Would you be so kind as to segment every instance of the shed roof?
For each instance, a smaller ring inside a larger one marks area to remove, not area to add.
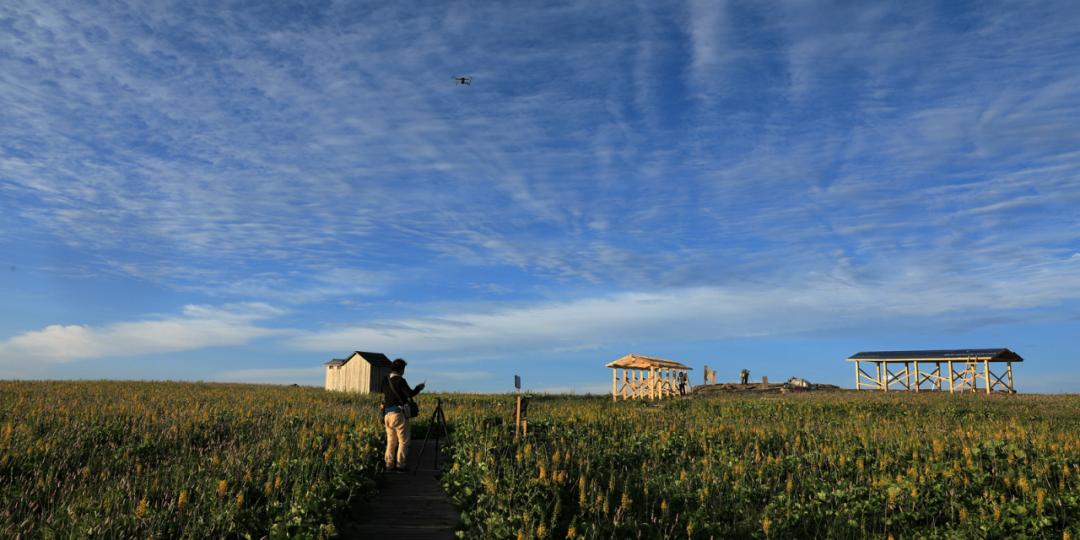
[[[358,356],[366,361],[373,366],[380,367],[391,367],[391,362],[386,355],[382,353],[355,351],[344,359],[333,359],[323,364],[329,366],[339,366],[343,365],[353,358]]]
[[[849,357],[848,361],[948,361],[984,360],[996,362],[1022,362],[1023,360],[1018,354],[1006,348],[992,348],[990,349],[961,349],[939,350],[889,351],[877,351],[861,352]]]
[[[691,370],[692,368],[675,361],[633,354],[629,354],[607,364],[606,367],[613,368],[647,369],[652,368],[664,368],[686,370]]]

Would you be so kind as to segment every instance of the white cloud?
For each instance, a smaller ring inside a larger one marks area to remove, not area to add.
[[[218,297],[249,298],[290,305],[379,295],[398,285],[423,291],[470,282],[480,291],[516,299],[539,290],[567,301],[469,310],[313,332],[298,344],[346,351],[360,339],[421,350],[503,343],[550,343],[559,350],[635,336],[765,333],[834,322],[824,285],[800,289],[800,280],[851,284],[835,294],[856,313],[873,313],[872,301],[883,301],[891,314],[939,302],[909,291],[933,290],[951,310],[1000,299],[995,308],[1029,305],[1036,300],[1006,293],[1010,287],[1046,303],[1076,283],[1057,261],[1076,246],[1075,208],[1080,205],[1077,56],[1061,53],[1075,36],[1077,11],[1004,5],[974,10],[959,25],[944,24],[938,11],[897,2],[841,5],[789,2],[734,6],[724,2],[514,3],[445,4],[418,12],[401,3],[372,13],[347,3],[315,6],[294,18],[269,10],[211,10],[183,3],[86,5],[14,1],[0,4],[9,32],[0,33],[0,124],[0,214],[5,238],[64,242],[83,279],[97,270]],[[125,348],[107,337],[129,336],[138,350],[185,347],[160,335],[198,333],[195,343],[238,341],[263,329],[236,320],[220,335],[198,315],[129,323],[152,330],[148,344],[126,326],[52,326],[4,341],[5,356],[18,345],[48,358],[118,355]],[[573,300],[583,284],[642,292]],[[452,85],[452,72],[477,76],[470,89]],[[394,301],[372,302],[371,312],[397,308]],[[696,305],[694,293],[728,305]]]
[[[359,348],[413,352],[470,350],[482,355],[494,350],[510,351],[524,349],[565,350],[605,343],[628,343],[652,340],[698,340],[782,334],[845,327],[876,321],[903,320],[925,325],[946,316],[956,321],[975,313],[984,316],[1040,307],[1045,308],[1080,298],[1080,267],[1071,257],[1054,265],[1030,267],[1023,274],[999,275],[992,280],[978,281],[962,274],[943,280],[939,275],[914,269],[886,282],[866,282],[847,276],[805,275],[803,281],[765,286],[680,288],[650,292],[632,292],[566,301],[443,312],[437,317],[387,320],[301,334],[291,338],[292,345],[303,350],[332,351]]]
[[[716,0],[689,0],[688,23],[692,47],[692,70],[695,84],[718,83],[714,70],[737,50],[733,44],[728,41],[730,24],[727,15],[728,6],[726,1]]]
[[[282,331],[259,326],[255,322],[283,314],[281,310],[263,303],[249,303],[218,306],[194,305],[184,306],[182,315],[127,322],[120,322],[98,327],[83,325],[50,325],[40,330],[25,332],[0,342],[0,363],[11,365],[32,365],[42,363],[58,363],[97,358],[130,356],[200,349],[210,347],[243,345],[259,338],[280,335]]]
[[[14,31],[0,37],[9,56],[0,60],[0,106],[5,112],[1,209],[77,248],[103,254],[80,262],[184,289],[296,303],[379,292],[385,281],[317,279],[342,268],[392,275],[395,256],[438,254],[469,266],[510,265],[542,277],[634,288],[712,283],[718,263],[734,274],[757,273],[755,258],[796,260],[804,268],[825,243],[884,246],[932,259],[943,250],[894,242],[895,235],[920,225],[968,234],[1032,232],[982,222],[966,230],[964,208],[1038,212],[1040,203],[1060,209],[1076,197],[1076,82],[1075,67],[1059,48],[1074,32],[1072,11],[1035,25],[1040,9],[978,9],[964,25],[977,38],[963,39],[930,10],[899,3],[843,6],[796,2],[749,6],[694,0],[673,3],[625,2],[593,6],[517,3],[449,4],[418,13],[402,5],[360,14],[349,4],[312,5],[307,17],[288,17],[272,9],[208,11],[182,4],[115,3],[108,7],[8,1],[0,10]],[[690,97],[707,95],[709,104],[680,119],[671,70],[684,63],[689,45]],[[924,183],[941,184],[938,167],[953,163],[974,177],[945,196],[931,198]],[[476,75],[476,86],[458,89],[443,74],[463,70]],[[791,94],[814,99],[784,101]]]
[[[384,273],[376,272],[358,268],[334,268],[327,270],[306,272],[296,271],[286,274],[270,272],[243,277],[237,280],[205,284],[193,284],[185,288],[216,296],[225,295],[243,298],[258,298],[263,300],[291,304],[306,304],[334,298],[367,297],[381,293],[394,278]]]

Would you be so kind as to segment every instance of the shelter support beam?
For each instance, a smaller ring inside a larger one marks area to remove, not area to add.
[[[615,402],[619,401],[619,369],[611,369],[611,401]]]

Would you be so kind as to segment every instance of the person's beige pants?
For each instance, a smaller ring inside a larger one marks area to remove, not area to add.
[[[384,420],[387,436],[387,446],[384,456],[385,464],[388,469],[398,466],[403,468],[407,466],[407,460],[408,448],[411,438],[408,419],[404,414],[392,412],[385,415]]]

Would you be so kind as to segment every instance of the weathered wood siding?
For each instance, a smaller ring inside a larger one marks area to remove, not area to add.
[[[389,368],[375,367],[358,355],[354,354],[346,363],[340,366],[326,365],[326,379],[325,386],[326,390],[363,393],[381,392],[381,381],[383,377],[389,374]]]

